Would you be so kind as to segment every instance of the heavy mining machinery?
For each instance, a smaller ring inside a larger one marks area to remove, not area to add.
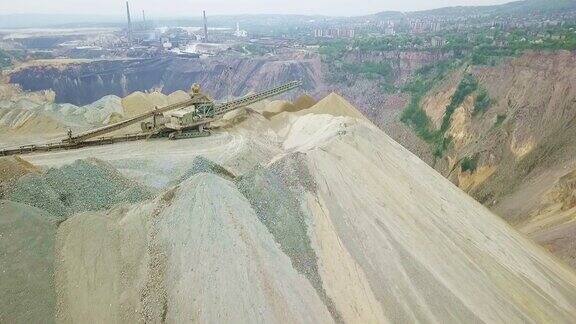
[[[202,92],[199,85],[193,85],[190,94],[190,99],[164,107],[157,107],[153,110],[119,122],[77,134],[69,130],[66,138],[59,142],[37,145],[33,144],[11,149],[0,150],[0,156],[57,150],[73,149],[90,146],[96,146],[122,142],[161,137],[166,137],[173,140],[183,138],[201,137],[210,135],[208,128],[210,124],[229,112],[281,94],[301,86],[302,81],[293,81],[277,87],[261,92],[223,103],[217,103]],[[104,136],[134,124],[141,122],[141,132],[137,133],[117,136]]]

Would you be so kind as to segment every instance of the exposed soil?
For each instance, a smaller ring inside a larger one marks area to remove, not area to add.
[[[564,251],[557,254],[572,265],[576,252],[572,247],[576,239],[570,230],[573,217],[567,217],[562,210],[558,212],[564,216],[555,216],[550,210],[550,205],[561,202],[550,200],[549,195],[561,178],[576,168],[576,105],[576,53],[563,51],[555,53],[528,53],[518,58],[510,59],[494,67],[476,67],[469,70],[479,82],[480,88],[487,90],[492,102],[486,113],[474,114],[475,93],[468,97],[453,115],[448,133],[452,138],[452,144],[444,159],[434,161],[434,167],[444,175],[509,222],[519,226],[553,252]],[[461,70],[455,73],[423,100],[423,108],[438,128],[445,109],[463,74]],[[464,171],[460,164],[465,158],[474,159],[477,165],[474,171]],[[548,232],[562,233],[562,239],[558,240]],[[566,223],[567,229],[562,229],[559,219]],[[564,200],[569,204],[569,193]],[[551,218],[548,223],[542,218]]]
[[[28,247],[31,236],[48,250],[36,250],[26,265],[51,260],[53,272],[54,280],[43,280],[44,287],[17,286],[23,290],[9,290],[4,299],[22,308],[29,295],[31,304],[52,301],[33,311],[58,322],[291,322],[327,323],[434,321],[451,322],[573,322],[576,318],[576,274],[494,215],[377,128],[341,97],[333,93],[307,110],[280,113],[267,119],[255,110],[247,110],[244,120],[215,131],[212,137],[174,141],[160,140],[127,143],[70,151],[27,155],[25,160],[49,170],[35,176],[55,185],[48,191],[38,191],[25,203],[6,202],[19,213],[32,210],[48,219],[49,214],[31,205],[57,192],[73,189],[76,194],[65,209],[67,218],[55,229],[34,226],[45,235],[2,236],[1,244]],[[138,199],[120,199],[127,188],[150,188],[151,196],[138,195]],[[10,268],[1,284],[18,285],[16,268]],[[568,177],[559,186],[559,196],[573,183]],[[20,312],[1,314],[6,321],[18,320]],[[50,210],[54,204],[37,205]],[[19,177],[19,184],[31,176]]]

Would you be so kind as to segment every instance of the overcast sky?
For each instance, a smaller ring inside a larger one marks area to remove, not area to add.
[[[511,0],[131,0],[130,4],[136,13],[144,9],[151,16],[198,16],[198,12],[204,9],[210,14],[280,13],[289,14],[356,15],[366,14],[389,10],[404,11],[420,10],[459,5],[486,5],[504,3]],[[58,14],[90,14],[119,15],[124,13],[124,0],[0,0],[0,14],[29,13]]]

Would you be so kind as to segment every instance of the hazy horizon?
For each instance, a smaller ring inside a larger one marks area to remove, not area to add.
[[[364,0],[360,6],[356,0],[319,0],[315,1],[295,0],[288,2],[272,2],[268,0],[203,0],[199,1],[179,0],[173,0],[160,6],[154,0],[134,0],[130,2],[131,9],[135,14],[144,9],[149,17],[192,16],[198,16],[200,11],[205,10],[211,15],[269,14],[292,14],[342,16],[350,16],[367,14],[385,11],[414,11],[453,6],[468,6],[501,4],[511,2],[510,0],[406,0],[402,2],[386,0]],[[64,0],[55,0],[48,2],[42,2],[31,0],[21,0],[17,1],[1,1],[0,6],[0,15],[21,14],[49,14],[123,16],[125,12],[125,0],[99,0],[97,7],[86,1]]]

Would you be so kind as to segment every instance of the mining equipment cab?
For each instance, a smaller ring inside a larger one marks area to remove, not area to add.
[[[201,92],[200,85],[194,84],[191,89],[190,94],[189,106],[161,113],[155,113],[152,117],[152,121],[141,122],[141,128],[143,132],[150,132],[151,134],[160,133],[168,133],[168,138],[173,139],[207,136],[211,133],[205,129],[203,122],[209,123],[216,114],[216,105],[213,100]]]
[[[167,136],[172,139],[198,137],[210,135],[209,131],[204,129],[205,124],[198,124],[199,121],[212,119],[216,114],[216,105],[210,98],[202,93],[199,84],[193,85],[190,93],[191,99],[195,102],[191,106],[168,112],[164,114],[166,121],[164,125],[165,129],[174,130]]]
[[[283,85],[261,92],[223,103],[217,103],[202,92],[198,84],[193,85],[190,92],[190,99],[164,107],[157,107],[152,111],[143,113],[129,119],[74,135],[69,129],[66,137],[60,142],[41,145],[28,145],[12,149],[0,150],[0,156],[26,153],[38,151],[48,151],[62,149],[73,149],[88,146],[104,145],[118,142],[138,140],[159,137],[166,137],[174,139],[206,136],[210,135],[209,127],[210,123],[220,118],[226,113],[286,92],[301,86],[302,81],[293,81]],[[142,133],[104,137],[106,135],[134,124],[140,122]]]

